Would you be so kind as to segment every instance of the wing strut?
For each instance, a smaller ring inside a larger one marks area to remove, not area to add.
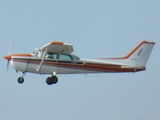
[[[46,47],[45,53],[44,53],[40,64],[37,70],[38,72],[40,70],[45,58],[47,51],[48,51]]]

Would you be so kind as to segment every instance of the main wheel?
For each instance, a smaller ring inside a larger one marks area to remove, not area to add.
[[[18,83],[22,84],[24,82],[24,78],[23,77],[19,77],[18,79]]]
[[[49,77],[46,79],[46,83],[49,85],[52,85],[53,83],[51,77]]]
[[[58,82],[58,78],[56,76],[52,76],[51,78],[52,82],[52,84],[56,84]]]

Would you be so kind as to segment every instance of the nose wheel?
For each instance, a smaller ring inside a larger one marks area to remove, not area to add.
[[[48,77],[46,80],[46,83],[49,85],[56,84],[58,82],[58,78],[55,76],[50,76],[52,77]]]
[[[22,84],[24,81],[23,75],[22,77],[19,77],[18,79],[18,83]]]

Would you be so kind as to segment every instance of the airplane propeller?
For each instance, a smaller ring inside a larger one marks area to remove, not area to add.
[[[10,62],[8,59],[7,64],[6,73],[8,73],[9,66],[9,62]]]
[[[10,57],[11,51],[11,40],[9,44],[8,56],[4,56],[5,59],[7,59],[7,64],[6,73],[8,73],[9,65],[10,59],[11,61],[11,55]]]

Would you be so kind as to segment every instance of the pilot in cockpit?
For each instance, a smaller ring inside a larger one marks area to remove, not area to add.
[[[54,59],[53,53],[48,53],[46,56],[46,58],[53,59]]]

